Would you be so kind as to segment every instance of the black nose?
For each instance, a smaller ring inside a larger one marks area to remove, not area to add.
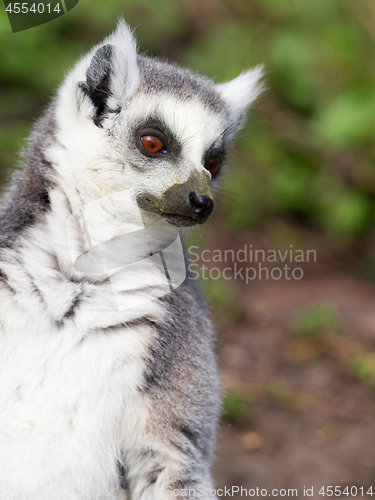
[[[192,190],[189,195],[189,204],[190,208],[193,212],[196,218],[202,219],[209,216],[212,212],[214,207],[214,203],[213,199],[206,195],[201,195]]]

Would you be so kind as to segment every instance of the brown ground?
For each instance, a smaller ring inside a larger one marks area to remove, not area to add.
[[[229,296],[225,306],[216,305],[214,314],[218,332],[218,349],[224,388],[226,392],[226,409],[219,436],[213,472],[217,487],[267,488],[267,497],[273,488],[298,489],[298,498],[303,498],[303,487],[314,488],[313,498],[324,498],[318,494],[322,486],[363,486],[365,493],[371,485],[375,493],[375,352],[375,285],[360,278],[355,260],[347,267],[342,253],[339,265],[332,251],[324,254],[322,246],[320,263],[305,266],[305,278],[300,281],[255,281],[247,285],[240,282],[230,282]],[[215,236],[209,247],[225,247],[220,237]],[[242,241],[233,243],[225,248],[241,247]],[[210,282],[211,291],[219,284]],[[322,310],[324,319],[318,320]]]

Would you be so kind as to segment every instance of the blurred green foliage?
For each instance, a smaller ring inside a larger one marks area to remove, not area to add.
[[[231,422],[235,422],[242,418],[249,416],[250,403],[249,396],[246,394],[236,391],[230,391],[225,394],[223,400],[223,418],[227,421]]]
[[[230,201],[225,217],[227,228],[237,232],[253,227],[276,214],[316,228],[329,238],[352,242],[372,231],[375,215],[375,24],[375,4],[372,0],[171,0],[82,0],[70,13],[46,25],[15,34],[11,34],[4,11],[0,18],[0,83],[1,89],[0,112],[0,182],[5,180],[4,171],[17,163],[17,154],[32,120],[41,110],[73,63],[84,53],[113,29],[120,15],[135,29],[141,48],[152,54],[166,56],[220,81],[232,78],[248,67],[264,62],[266,70],[265,79],[267,90],[255,106],[252,117],[235,144],[236,153],[223,186],[223,197]]]
[[[300,310],[296,316],[295,323],[295,329],[298,336],[306,337],[321,336],[330,336],[338,334],[340,331],[341,323],[339,315],[336,309],[326,304],[320,304],[308,307]]]
[[[370,351],[371,352],[364,352],[356,356],[352,364],[353,372],[359,379],[367,385],[371,386],[375,386],[375,353]]]
[[[268,398],[274,405],[287,410],[298,412],[305,412],[309,407],[311,402],[308,395],[299,393],[292,390],[284,381],[277,379],[270,379],[265,386],[265,393]]]

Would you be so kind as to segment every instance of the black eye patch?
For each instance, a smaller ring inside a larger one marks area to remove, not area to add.
[[[226,146],[224,141],[222,137],[219,138],[222,140],[216,140],[210,148],[206,152],[203,156],[202,161],[202,165],[210,172],[213,179],[219,175],[222,167],[225,162],[226,158]]]
[[[136,146],[143,155],[152,158],[164,158],[167,156],[170,161],[178,161],[182,148],[181,144],[174,135],[164,121],[157,117],[149,117],[148,119],[137,124],[134,131],[134,138]],[[149,152],[143,147],[142,138],[147,136],[157,137],[163,144],[163,151],[156,153]]]

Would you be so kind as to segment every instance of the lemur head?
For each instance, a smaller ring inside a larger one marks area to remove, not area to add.
[[[61,131],[59,142],[74,151],[75,162],[74,175],[81,180],[81,190],[88,192],[91,200],[118,190],[127,190],[131,195],[132,202],[150,217],[162,217],[175,226],[192,226],[206,221],[214,208],[213,191],[225,163],[227,145],[234,134],[243,125],[247,110],[260,91],[261,68],[247,71],[228,83],[217,84],[190,71],[169,63],[138,53],[133,36],[124,22],[120,22],[116,31],[79,62],[67,79],[60,92],[57,116]]]

